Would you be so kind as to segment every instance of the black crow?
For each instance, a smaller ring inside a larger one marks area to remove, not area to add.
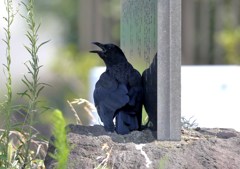
[[[157,53],[154,57],[152,62],[148,69],[145,70],[142,75],[143,84],[144,94],[144,106],[148,115],[149,120],[148,125],[149,128],[155,131],[157,130]]]
[[[98,42],[92,42],[96,45],[102,50],[94,50],[89,52],[97,53],[100,57],[105,63],[106,67],[106,71],[101,75],[95,86],[94,94],[94,101],[99,115],[103,123],[106,130],[113,132],[115,129],[117,133],[122,134],[127,134],[130,132],[141,128],[143,96],[143,90],[141,78],[141,74],[128,62],[124,54],[121,49],[117,46],[113,44],[102,44]],[[113,119],[116,118],[116,126],[114,126]]]

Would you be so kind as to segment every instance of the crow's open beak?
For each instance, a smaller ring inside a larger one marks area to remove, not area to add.
[[[102,51],[98,50],[93,50],[89,52],[93,53],[98,53],[99,54],[105,51],[105,49],[104,45],[98,42],[93,42],[91,43],[97,46],[102,49]]]

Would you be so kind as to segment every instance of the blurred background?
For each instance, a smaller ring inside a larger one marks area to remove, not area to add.
[[[41,70],[40,80],[51,85],[44,90],[41,97],[48,106],[62,110],[71,123],[74,115],[70,113],[70,108],[66,100],[72,101],[76,98],[82,98],[89,99],[89,73],[93,67],[99,66],[103,66],[103,62],[96,56],[87,52],[92,49],[91,41],[99,41],[105,43],[111,42],[120,45],[120,0],[50,0],[40,0],[35,2],[36,6],[36,18],[41,25],[39,42],[47,40],[51,40],[48,44],[42,47],[39,54],[40,64],[44,65]],[[182,65],[219,65],[240,64],[240,0],[182,0]],[[20,16],[16,15],[12,30],[12,55],[13,59],[12,68],[14,90],[13,88],[15,102],[20,103],[24,101],[16,94],[25,90],[21,79],[27,71],[23,64],[30,58],[24,48],[23,45],[28,43],[25,35],[26,25]],[[5,24],[2,18],[6,15],[5,9],[3,0],[0,3],[0,38],[4,38],[4,33],[2,28]],[[5,93],[5,77],[1,68],[0,75],[0,96],[4,97]],[[5,62],[5,44],[0,42],[0,58],[1,65]],[[22,12],[19,2],[15,1],[14,7]]]

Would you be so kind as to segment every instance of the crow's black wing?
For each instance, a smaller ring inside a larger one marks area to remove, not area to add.
[[[129,101],[129,96],[127,95],[128,91],[127,86],[123,84],[119,84],[115,79],[111,77],[105,72],[106,73],[103,73],[98,81],[95,86],[94,95],[94,100],[97,110],[102,122],[103,122],[105,129],[109,131],[114,131],[114,128],[113,119],[117,110],[121,108],[126,105]]]
[[[129,79],[129,84],[130,88],[129,91],[129,95],[130,99],[129,104],[130,105],[134,106],[134,110],[136,113],[138,120],[139,127],[141,127],[142,115],[143,95],[144,96],[141,76],[139,72],[138,71],[134,69],[132,75]]]
[[[138,112],[141,110],[143,98],[143,89],[141,76],[139,72],[135,70],[134,69],[131,76],[130,76],[128,81],[129,85],[129,93],[130,99],[129,104],[134,106],[136,107]]]
[[[139,72],[134,69],[133,69],[131,73],[131,76],[129,76],[128,83],[128,91],[129,101],[127,105],[125,107],[118,111],[118,113],[116,117],[116,129],[117,133],[122,134],[127,134],[132,131],[135,130],[140,129],[141,125],[142,118],[142,114],[143,94],[143,89],[142,85],[141,76]]]

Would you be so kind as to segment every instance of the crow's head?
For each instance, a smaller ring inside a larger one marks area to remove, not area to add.
[[[102,49],[100,50],[94,50],[89,52],[93,53],[97,53],[104,61],[106,65],[106,66],[110,66],[115,65],[122,62],[126,62],[127,60],[124,54],[121,49],[117,46],[113,44],[102,44],[98,42],[94,42],[92,43]]]

